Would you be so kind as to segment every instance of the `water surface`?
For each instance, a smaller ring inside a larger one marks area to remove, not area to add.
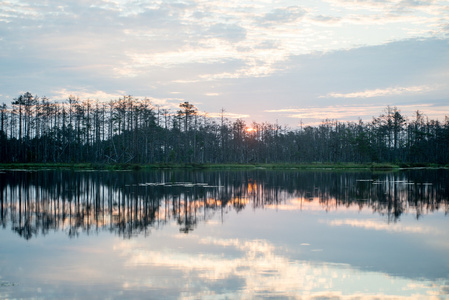
[[[3,171],[0,175],[1,224],[0,235],[0,298],[40,298],[45,299],[76,298],[167,298],[171,299],[288,298],[310,299],[319,298],[446,298],[449,293],[449,189],[449,173],[445,170],[419,170],[389,173],[353,172],[241,171],[215,172],[160,171],[154,172],[85,172],[49,171]]]

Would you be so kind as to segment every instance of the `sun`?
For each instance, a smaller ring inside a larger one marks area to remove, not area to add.
[[[251,127],[248,127],[245,129],[247,133],[250,133],[258,131],[256,129]]]

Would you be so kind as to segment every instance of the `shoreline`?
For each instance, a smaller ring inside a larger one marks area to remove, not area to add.
[[[203,164],[195,163],[178,164],[174,163],[144,164],[133,164],[129,163],[115,164],[81,163],[0,163],[0,170],[16,170],[21,169],[30,170],[53,169],[93,170],[108,170],[112,171],[125,170],[156,170],[171,169],[175,170],[179,169],[190,170],[330,170],[372,170],[389,171],[409,169],[449,169],[449,165],[441,165],[426,163],[407,164],[377,163],[255,163],[257,164],[231,163]]]

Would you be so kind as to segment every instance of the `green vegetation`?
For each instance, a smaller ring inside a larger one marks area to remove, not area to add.
[[[64,103],[58,103],[26,93],[13,100],[10,108],[6,104],[0,105],[0,163],[35,163],[36,168],[41,163],[49,163],[59,168],[83,168],[124,170],[146,168],[189,168],[193,169],[210,168],[299,168],[352,168],[395,169],[399,167],[419,167],[431,164],[435,166],[449,164],[449,117],[443,122],[430,120],[418,110],[409,120],[396,108],[387,107],[381,115],[370,122],[342,122],[327,119],[317,126],[308,126],[292,129],[264,122],[248,124],[239,119],[232,121],[226,119],[223,112],[220,119],[215,119],[199,114],[196,107],[188,102],[180,103],[178,111],[174,112],[153,106],[149,99],[141,100],[128,96],[104,103],[87,99],[83,101],[71,97]]]
[[[79,170],[86,169],[94,169],[92,164],[88,163],[77,163],[73,164],[69,163],[1,163],[0,165],[0,169],[25,169],[29,170],[38,169],[75,169]]]
[[[141,170],[174,169],[209,170],[236,170],[243,169],[248,170],[255,169],[278,170],[311,170],[315,169],[322,170],[387,170],[395,170],[409,168],[449,168],[449,165],[425,164],[398,164],[400,165],[385,163],[367,163],[363,164],[351,163],[312,163],[296,164],[290,163],[268,164],[197,164],[193,163],[183,164],[168,163],[158,164],[112,164],[78,163],[73,164],[65,163],[4,163],[0,165],[0,170],[13,169],[24,169],[28,170],[49,169],[62,169],[85,170],[109,170],[113,171],[124,170]]]

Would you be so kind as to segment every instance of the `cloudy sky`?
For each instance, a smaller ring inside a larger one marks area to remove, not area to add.
[[[370,120],[381,113],[387,105],[396,106],[412,120],[414,111],[420,110],[430,118],[442,121],[449,112],[449,1],[426,0],[284,0],[211,0],[151,1],[129,0],[50,0],[32,1],[0,0],[0,103],[8,103],[25,91],[61,101],[72,95],[85,99],[111,100],[126,95],[151,98],[154,104],[174,108],[182,101],[189,101],[212,116],[224,108],[229,118],[240,117],[249,122],[277,122],[281,125],[316,124],[326,118],[344,120]]]

